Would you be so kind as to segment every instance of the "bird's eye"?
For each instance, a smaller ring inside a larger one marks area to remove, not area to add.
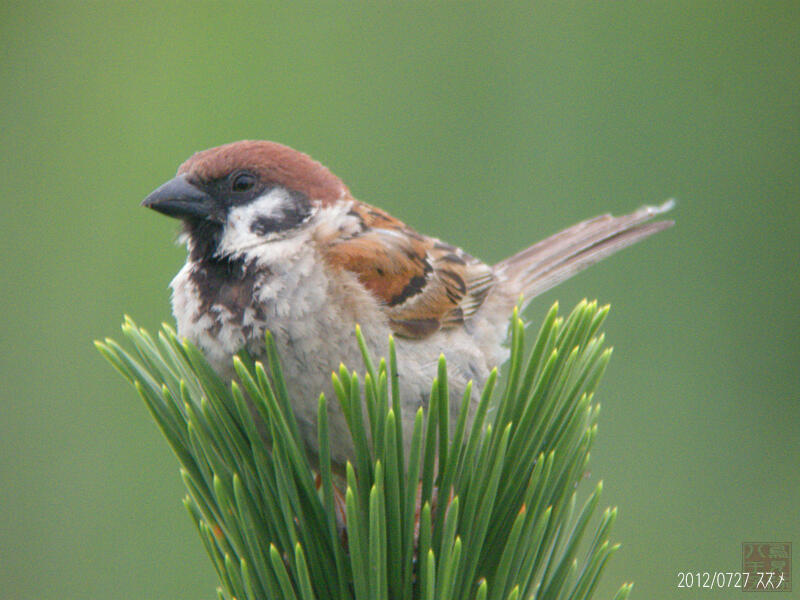
[[[245,192],[250,190],[256,185],[256,178],[252,174],[244,172],[246,173],[240,173],[232,180],[231,188],[233,192]]]

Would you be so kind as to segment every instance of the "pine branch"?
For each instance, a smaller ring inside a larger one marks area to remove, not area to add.
[[[459,400],[450,399],[445,358],[441,357],[427,411],[417,410],[408,458],[403,453],[402,403],[398,397],[396,352],[391,338],[388,362],[373,363],[359,330],[355,332],[365,361],[363,377],[342,367],[332,383],[352,437],[355,457],[342,483],[331,469],[327,398],[320,397],[318,418],[319,474],[316,478],[304,450],[272,336],[266,335],[267,366],[243,354],[233,359],[238,381],[223,383],[194,345],[181,339],[165,324],[155,339],[126,316],[122,331],[134,350],[127,350],[111,339],[95,343],[99,351],[138,391],[179,460],[187,492],[184,502],[220,578],[220,599],[450,600],[579,599],[591,598],[606,563],[619,546],[608,541],[617,509],[605,509],[590,541],[584,539],[598,504],[603,484],[598,484],[578,512],[576,489],[584,475],[595,434],[599,408],[592,396],[612,353],[599,330],[609,308],[582,301],[564,321],[555,304],[545,318],[531,351],[525,356],[525,329],[516,311],[511,322],[511,359],[502,394],[494,394],[497,370],[489,378],[471,424],[467,419],[470,390]],[[448,421],[450,402],[461,401],[461,411],[453,428]],[[258,430],[247,402],[252,402],[268,433]],[[614,598],[627,598],[633,584],[624,584]]]

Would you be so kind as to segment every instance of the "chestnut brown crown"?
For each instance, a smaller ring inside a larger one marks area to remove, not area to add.
[[[247,170],[257,175],[262,182],[274,184],[303,193],[311,200],[327,205],[350,196],[350,191],[344,183],[326,167],[306,154],[284,145],[269,141],[244,140],[227,144],[195,153],[180,166],[177,175],[185,175],[191,180],[210,181],[225,177],[237,170]]]

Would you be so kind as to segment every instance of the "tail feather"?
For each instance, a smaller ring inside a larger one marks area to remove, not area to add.
[[[674,201],[670,200],[659,206],[644,206],[630,214],[618,217],[606,214],[584,221],[566,229],[498,263],[494,268],[495,275],[515,288],[529,300],[604,258],[653,234],[674,225],[673,221],[648,222],[654,217],[673,209]]]

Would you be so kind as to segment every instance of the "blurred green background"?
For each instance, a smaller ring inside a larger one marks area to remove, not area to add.
[[[493,262],[581,218],[677,197],[676,227],[603,263],[534,302],[527,316],[537,322],[556,298],[566,310],[584,296],[613,304],[606,334],[617,350],[600,392],[603,409],[590,479],[605,481],[604,504],[621,506],[614,537],[624,544],[606,572],[598,597],[610,597],[622,581],[634,580],[634,598],[730,598],[733,591],[677,590],[678,571],[739,570],[743,541],[792,541],[800,553],[800,343],[800,2],[745,3],[396,4],[2,3],[0,10],[0,199],[3,225],[0,342],[0,599],[157,598],[212,598],[216,577],[180,501],[183,493],[176,462],[138,397],[93,349],[92,339],[116,336],[125,311],[151,330],[170,318],[168,283],[185,258],[173,241],[177,224],[138,206],[193,151],[242,138],[274,139],[311,153],[347,181],[356,196],[386,209],[414,226]]]

